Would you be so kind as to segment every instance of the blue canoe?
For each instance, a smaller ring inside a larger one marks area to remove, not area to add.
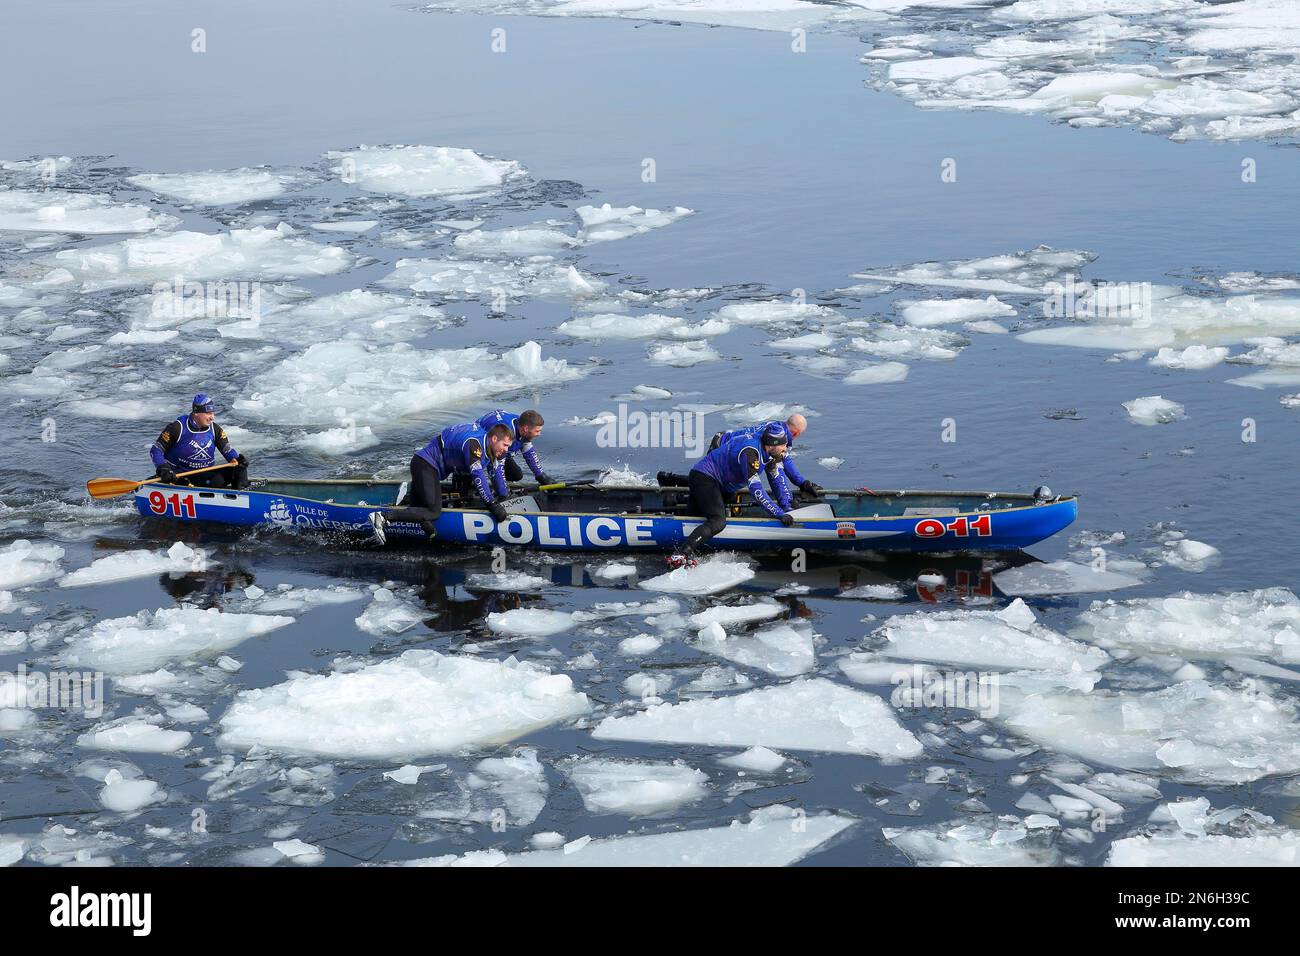
[[[986,552],[1019,550],[1047,538],[1071,524],[1077,516],[1077,497],[984,492],[828,490],[788,529],[752,505],[736,504],[725,530],[712,540],[717,549],[769,551],[799,548],[817,552]],[[666,550],[679,545],[701,520],[686,513],[686,489],[576,485],[526,491],[506,505],[512,516],[498,526],[484,510],[457,507],[452,494],[436,524],[438,543],[492,546],[510,544],[561,551]],[[256,480],[248,490],[231,491],[156,484],[144,485],[135,492],[136,508],[142,516],[199,524],[273,528],[371,537],[370,514],[394,506],[403,485],[393,480]],[[392,522],[388,526],[389,540],[427,539],[417,523]]]

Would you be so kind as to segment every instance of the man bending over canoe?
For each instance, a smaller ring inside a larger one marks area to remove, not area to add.
[[[513,457],[514,453],[521,453],[536,481],[541,485],[553,484],[554,480],[546,474],[539,455],[533,443],[542,433],[544,422],[542,415],[536,410],[530,409],[516,415],[499,409],[478,418],[474,424],[486,431],[498,424],[504,424],[510,428],[513,440],[503,459],[505,480],[517,482],[523,478],[523,471]]]
[[[220,488],[244,488],[248,486],[248,459],[233,448],[226,433],[214,420],[215,404],[205,393],[194,395],[190,412],[168,424],[150,448],[150,453],[158,478],[165,483]],[[177,478],[178,473],[210,467],[217,463],[217,453],[235,467],[219,469],[189,478]]]
[[[786,457],[776,463],[770,476],[773,489],[778,501],[784,509],[791,510],[793,506],[793,496],[792,485],[811,497],[817,497],[823,488],[801,475],[788,451]],[[710,448],[715,449],[730,440],[743,434],[759,435],[770,429],[783,429],[787,438],[787,449],[792,448],[795,439],[807,429],[807,420],[802,414],[794,413],[785,422],[767,421],[760,424],[714,434]]]
[[[392,521],[418,522],[430,539],[436,535],[435,523],[442,510],[441,479],[467,476],[471,489],[498,523],[507,519],[507,512],[500,502],[509,496],[503,472],[503,459],[515,436],[506,424],[496,424],[486,431],[474,422],[447,427],[416,453],[411,460],[411,480],[405,506],[371,514],[371,522],[377,539],[383,544],[386,540],[386,525]]]
[[[765,493],[762,486],[762,474],[785,458],[787,450],[787,434],[783,424],[776,423],[757,435],[741,434],[706,454],[691,470],[688,478],[690,513],[703,516],[704,520],[689,536],[682,549],[668,558],[669,567],[695,566],[694,551],[726,527],[727,520],[726,498],[746,488],[756,504],[787,527],[794,523],[793,517]]]

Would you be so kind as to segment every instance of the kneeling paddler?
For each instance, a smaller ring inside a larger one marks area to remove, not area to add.
[[[700,459],[688,474],[691,513],[703,516],[704,521],[691,532],[682,549],[669,557],[668,562],[672,568],[695,565],[694,551],[725,528],[727,521],[726,498],[746,488],[755,503],[786,526],[794,524],[794,518],[763,490],[762,477],[784,458],[787,450],[787,434],[778,422],[778,427],[766,429],[760,435],[742,434],[726,442]]]

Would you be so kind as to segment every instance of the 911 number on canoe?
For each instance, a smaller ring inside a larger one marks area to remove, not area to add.
[[[979,536],[991,536],[991,514],[984,514],[972,519],[967,516],[958,516],[945,525],[943,521],[935,518],[927,518],[917,522],[913,532],[920,538],[938,538],[949,532],[958,537]]]
[[[150,509],[154,514],[162,515],[171,513],[177,517],[196,517],[193,493],[182,496],[178,493],[172,493],[169,497],[159,490],[151,491],[148,497]]]

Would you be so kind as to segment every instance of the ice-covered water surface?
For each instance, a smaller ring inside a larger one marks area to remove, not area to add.
[[[856,32],[873,44],[859,59],[870,71],[870,84],[928,109],[992,110],[1045,116],[1077,127],[1130,126],[1177,140],[1294,139],[1300,132],[1300,81],[1292,61],[1300,43],[1300,18],[1288,0],[1238,0],[1217,5],[1194,0],[1017,0],[1013,2],[857,0],[841,8],[792,0],[436,0],[419,9],[562,17],[585,16],[684,21],[762,29],[817,28]]]

